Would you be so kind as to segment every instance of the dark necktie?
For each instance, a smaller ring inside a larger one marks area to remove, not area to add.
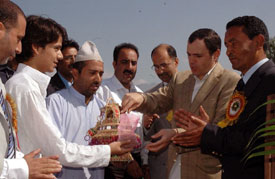
[[[243,91],[245,84],[242,78],[241,78],[238,83],[236,89],[238,91]]]

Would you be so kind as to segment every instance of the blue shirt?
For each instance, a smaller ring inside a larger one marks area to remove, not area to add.
[[[88,130],[96,125],[97,119],[100,114],[100,108],[106,104],[95,96],[86,106],[85,97],[77,91],[71,86],[70,88],[61,90],[51,95],[46,99],[47,105],[48,110],[52,118],[53,122],[59,129],[62,135],[67,141],[77,143],[77,144],[88,145],[88,141],[85,140],[85,137]],[[86,178],[82,168],[78,169],[78,170],[71,168],[64,167],[62,170],[62,176],[57,178]],[[92,175],[91,179],[100,178],[104,179],[104,169],[100,168],[101,169],[89,169],[89,173]]]

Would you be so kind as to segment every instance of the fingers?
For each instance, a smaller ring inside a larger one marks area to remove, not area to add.
[[[146,145],[146,149],[148,149],[148,150],[153,152],[157,152],[165,147],[170,143],[168,142],[166,142],[164,143],[159,140],[159,141],[152,143],[150,143]]]
[[[134,110],[140,106],[143,102],[144,100],[143,96],[139,93],[126,93],[128,94],[124,95],[122,102],[122,108],[121,113],[129,112]]]
[[[52,174],[33,174],[35,175],[29,176],[29,179],[56,179],[56,177]]]
[[[157,114],[153,114],[153,120],[158,119],[161,117]]]
[[[57,155],[53,156],[49,156],[45,157],[47,158],[55,160],[58,160],[59,158],[59,156]]]
[[[40,153],[41,149],[37,149],[33,151],[26,155],[25,156],[24,158],[27,157],[33,158],[34,157]]]
[[[160,137],[163,136],[162,130],[157,133],[151,136],[152,139],[155,139]]]
[[[200,114],[203,120],[208,123],[210,119],[209,118],[208,114],[207,113],[203,107],[204,106],[200,106]]]

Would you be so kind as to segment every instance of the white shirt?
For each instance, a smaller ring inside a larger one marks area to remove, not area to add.
[[[0,170],[0,179],[11,178],[28,178],[29,174],[29,171],[27,163],[23,157],[24,156],[21,152],[17,151],[16,152],[16,158],[12,159],[4,159],[3,168],[1,172]],[[0,80],[0,89],[4,96],[6,96],[6,91],[1,79]],[[0,111],[3,115],[3,110],[0,106]]]
[[[242,76],[244,83],[245,85],[247,82],[257,69],[259,68],[270,59],[266,58],[259,61],[259,62],[255,64]]]
[[[202,86],[206,80],[209,76],[211,72],[212,72],[216,65],[215,65],[207,72],[209,73],[206,73],[204,77],[200,80],[197,76],[193,75],[195,79],[195,83],[194,88],[192,95],[192,101],[191,101],[192,103],[199,90]]]
[[[53,155],[59,155],[59,160],[62,165],[73,167],[96,167],[107,166],[110,160],[110,147],[107,145],[85,146],[67,142],[62,136],[57,127],[52,122],[51,116],[47,110],[45,101],[46,93],[46,89],[50,81],[50,77],[31,67],[20,63],[14,75],[6,84],[6,89],[12,96],[17,104],[18,124],[18,135],[21,148],[24,153],[28,153],[34,149],[41,148],[41,153],[46,156]]]
[[[121,105],[123,97],[126,93],[133,92],[142,92],[142,90],[140,89],[135,85],[131,82],[130,86],[130,90],[124,87],[116,77],[114,74],[111,78],[103,80],[101,85],[102,87],[102,88],[98,90],[96,95],[102,100],[106,102],[108,98],[107,97],[111,95],[117,104]],[[139,135],[142,142],[143,144],[143,135],[142,118],[143,114],[138,112],[131,112],[140,117],[135,133]],[[134,150],[134,152],[138,152],[142,149],[141,148],[138,150]],[[146,158],[143,156],[141,156],[141,158]],[[109,92],[110,90],[111,92],[111,93]]]
[[[95,127],[95,126],[100,115],[100,108],[104,107],[105,103],[96,97],[94,97],[86,106],[85,100],[85,96],[81,94],[72,87],[67,88],[69,89],[64,89],[52,94],[46,98],[47,106],[49,112],[52,118],[53,122],[58,128],[62,135],[67,141],[72,142],[83,145],[89,145],[89,140],[85,138],[89,129]],[[89,175],[86,174],[82,168],[78,168],[62,167],[62,173],[58,174],[58,178],[71,179],[76,178],[80,179],[89,178],[90,174],[92,179],[104,178],[104,168],[89,168]]]

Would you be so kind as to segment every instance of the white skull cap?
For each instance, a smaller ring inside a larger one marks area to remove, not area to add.
[[[81,47],[77,54],[76,58],[75,63],[77,62],[84,61],[93,60],[100,61],[104,62],[103,61],[101,57],[95,44],[91,41],[85,41],[83,45]]]

